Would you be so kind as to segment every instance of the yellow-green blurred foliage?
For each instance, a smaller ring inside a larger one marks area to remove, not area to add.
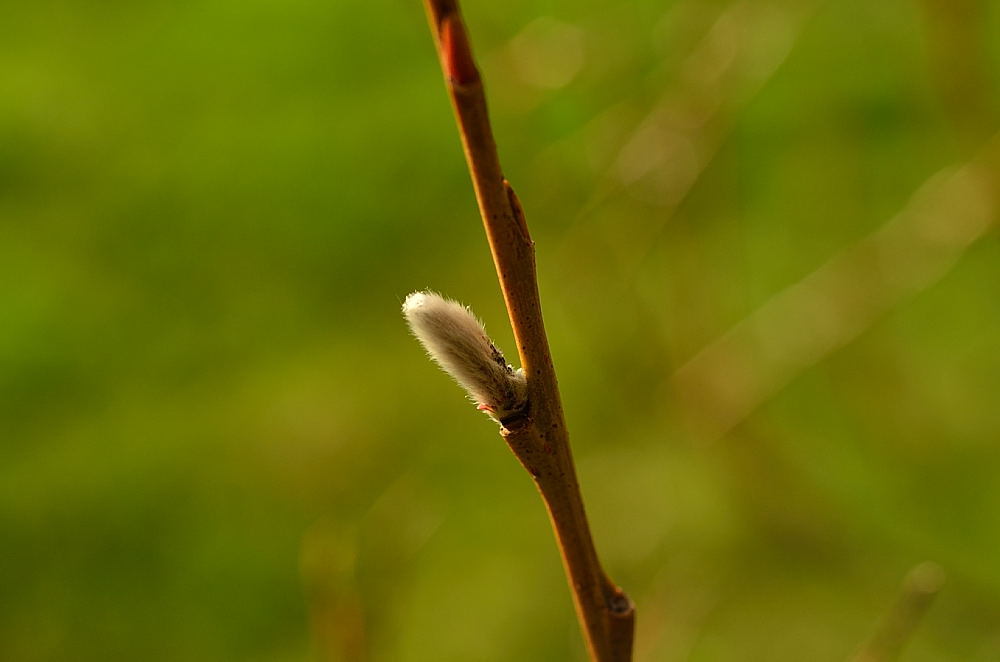
[[[582,645],[549,526],[531,484],[495,432],[409,338],[397,307],[408,292],[429,286],[471,305],[511,355],[510,335],[421,4],[416,0],[101,2],[5,2],[0,17],[0,660],[326,660],[421,661],[580,660]],[[607,570],[637,601],[640,661],[842,660],[875,629],[909,567],[928,558],[943,565],[949,581],[908,648],[906,661],[1000,659],[1000,275],[995,178],[1000,5],[990,0],[468,1],[464,10],[487,84],[502,160],[525,206],[537,247],[545,313],[587,504]]]

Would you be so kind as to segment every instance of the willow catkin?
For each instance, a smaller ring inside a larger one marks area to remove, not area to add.
[[[403,303],[402,310],[413,333],[433,360],[460,385],[464,388],[479,407],[501,422],[523,413],[526,405],[526,381],[523,371],[508,364],[500,351],[488,337],[482,324],[468,308],[457,302],[428,291],[411,293]]]

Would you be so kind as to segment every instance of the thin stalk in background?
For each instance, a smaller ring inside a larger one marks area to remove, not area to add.
[[[897,599],[878,628],[868,641],[850,658],[849,662],[892,662],[898,659],[906,644],[912,636],[920,622],[944,584],[945,579],[944,572],[940,566],[931,562],[924,562],[913,568],[906,576]]]

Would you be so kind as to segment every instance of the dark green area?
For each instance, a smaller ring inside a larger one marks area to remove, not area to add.
[[[511,354],[512,341],[420,2],[84,2],[42,0],[5,6],[0,23],[0,660],[47,660],[579,660],[584,653],[551,533],[532,486],[484,417],[421,354],[397,310],[406,293],[428,286],[471,305]],[[867,241],[904,209],[923,209],[913,195],[940,172],[997,153],[1000,11],[991,2],[581,2],[465,3],[506,170],[524,204],[537,246],[542,296],[586,500],[607,570],[639,604],[638,660],[842,660],[875,629],[914,564],[936,560],[950,579],[903,657],[912,662],[1000,658],[1000,241],[988,226],[939,256],[916,251],[902,262],[918,284],[902,292],[847,268],[839,314],[818,324],[824,301],[793,311],[796,324],[751,335],[771,348],[766,364],[723,363],[713,375],[722,389],[685,398],[677,378],[730,329],[774,306],[775,296]],[[721,391],[765,381],[767,365],[785,371],[722,435],[710,434]],[[790,368],[784,362],[817,333],[851,328],[843,341]],[[973,198],[958,196],[928,217],[946,235]],[[883,249],[912,250],[906,231]]]

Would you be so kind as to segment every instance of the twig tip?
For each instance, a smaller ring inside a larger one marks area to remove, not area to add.
[[[480,81],[479,73],[475,65],[467,33],[460,17],[457,13],[450,13],[442,17],[440,28],[441,56],[445,71],[449,79],[456,85],[467,85]]]

